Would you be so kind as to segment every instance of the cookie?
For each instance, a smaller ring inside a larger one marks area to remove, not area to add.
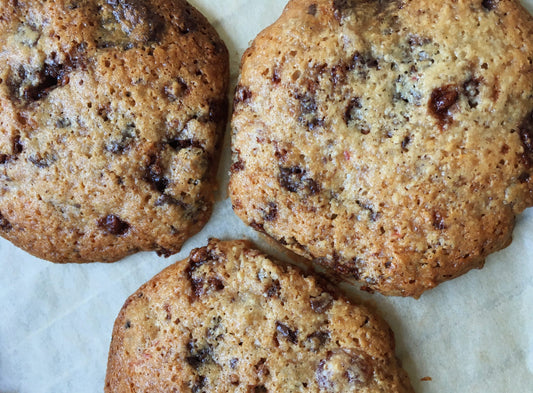
[[[220,141],[227,115],[228,52],[214,29],[198,11],[184,0],[73,0],[69,1],[3,1],[0,13],[0,226],[0,235],[34,255],[55,262],[114,261],[139,250],[154,250],[165,255],[177,253],[186,239],[200,230],[210,216]]]
[[[291,0],[279,20],[259,34],[242,59],[240,80],[236,90],[232,123],[233,156],[230,191],[234,211],[248,224],[299,254],[315,261],[346,280],[362,283],[362,288],[388,295],[416,296],[440,283],[483,265],[486,256],[509,245],[516,216],[533,203],[533,17],[515,0],[398,1]]]
[[[292,267],[283,267],[258,251],[247,241],[222,241],[211,239],[207,247],[193,250],[188,259],[170,266],[145,284],[126,301],[115,322],[108,363],[105,392],[334,392],[413,392],[409,381],[394,355],[394,338],[388,326],[365,307],[353,304],[318,280]]]

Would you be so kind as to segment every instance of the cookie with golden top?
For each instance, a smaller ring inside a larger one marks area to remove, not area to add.
[[[233,120],[233,161],[230,188],[233,209],[245,222],[299,254],[315,261],[348,280],[361,282],[364,288],[389,295],[416,296],[440,283],[483,265],[486,256],[509,245],[516,216],[533,203],[533,17],[515,0],[440,1],[418,0],[407,1],[291,0],[279,20],[259,34],[243,57],[240,81],[236,90]]]
[[[393,336],[388,326],[365,307],[354,304],[318,280],[293,267],[282,266],[257,250],[247,241],[220,241],[212,238],[206,247],[193,250],[188,259],[170,266],[145,284],[126,301],[116,320],[109,355],[105,392],[303,392],[413,392],[409,380],[395,358]]]
[[[199,12],[184,0],[83,0],[25,1],[1,0],[0,6],[0,235],[38,257],[58,262],[114,261],[139,250],[155,250],[167,256],[180,250],[183,242],[205,224],[212,210],[214,178],[217,166],[219,142],[226,120],[226,92],[228,80],[228,56],[226,48],[214,29]]]

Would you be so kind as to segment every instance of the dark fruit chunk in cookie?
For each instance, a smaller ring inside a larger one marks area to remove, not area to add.
[[[4,231],[10,231],[12,228],[12,226],[10,222],[0,213],[0,229]]]

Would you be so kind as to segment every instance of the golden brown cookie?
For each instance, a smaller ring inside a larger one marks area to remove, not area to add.
[[[365,288],[390,295],[416,296],[440,283],[483,265],[486,256],[509,245],[516,215],[533,204],[533,17],[515,0],[377,1],[328,0],[291,0],[279,20],[260,34],[243,56],[240,81],[236,91],[233,121],[233,160],[230,190],[234,210],[246,223],[272,237],[295,252],[315,261],[348,280],[361,282]]]
[[[2,0],[0,6],[0,235],[38,257],[58,262],[114,261],[139,250],[155,250],[166,256],[179,251],[183,242],[205,224],[211,212],[220,138],[226,119],[226,91],[228,80],[228,52],[215,30],[201,14],[184,0],[120,0],[20,1]]]
[[[244,241],[222,242],[212,238],[207,246],[192,251],[189,259],[172,265],[146,283],[126,301],[115,323],[109,356],[105,392],[365,392],[413,392],[409,381],[394,355],[393,335],[388,326],[365,307],[355,305],[324,284],[292,267],[282,267]]]

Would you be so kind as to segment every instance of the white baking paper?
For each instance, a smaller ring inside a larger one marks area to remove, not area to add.
[[[187,256],[192,248],[204,246],[210,236],[225,239],[250,238],[267,251],[276,252],[250,229],[244,226],[233,213],[226,194],[229,164],[229,135],[226,135],[222,163],[219,172],[220,185],[214,213],[210,221],[201,232],[185,243],[182,252],[168,259],[160,258],[153,253],[140,253],[113,264],[57,265],[34,258],[4,240],[0,241],[0,393],[91,393],[103,391],[108,349],[114,320],[126,298],[142,284],[168,265]],[[398,355],[409,374],[416,391],[420,393],[466,392],[475,393],[533,393],[533,209],[529,209],[519,217],[511,246],[489,257],[485,267],[443,284],[425,294],[418,300],[371,295],[343,286],[352,298],[364,300],[375,306],[395,331]],[[231,58],[232,87],[236,80],[241,55],[255,35],[279,16],[286,0],[191,0],[211,21],[227,44]],[[526,0],[525,4],[532,12],[533,0]]]

